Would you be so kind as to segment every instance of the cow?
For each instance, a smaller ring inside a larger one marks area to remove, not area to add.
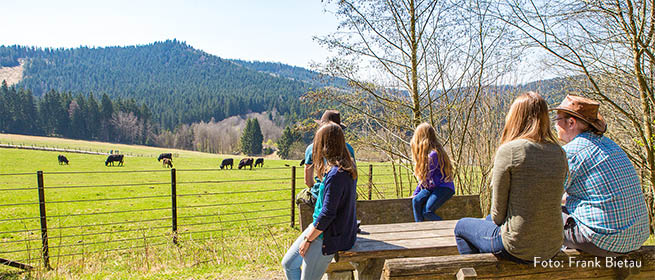
[[[172,159],[167,158],[163,158],[163,163],[162,161],[163,165],[161,166],[166,167],[173,168]]]
[[[64,164],[69,165],[69,161],[65,156],[60,154],[59,156],[58,154],[58,161],[60,165]]]
[[[250,166],[251,171],[253,167],[253,158],[244,158],[239,162],[238,169],[246,168],[244,167],[249,166]]]
[[[257,158],[255,162],[254,167],[257,167],[258,165],[263,168],[264,160],[263,158]]]
[[[158,161],[162,161],[161,160],[166,158],[168,159],[171,159],[172,161],[172,153],[163,153],[159,155],[158,160]]]
[[[305,163],[305,159],[302,159],[299,164],[299,166],[303,166]]]
[[[123,164],[123,159],[124,155],[120,154],[112,154],[114,155],[109,155],[105,163],[106,166],[113,165],[114,162],[118,162],[118,166],[122,166]]]
[[[233,169],[233,159],[231,158],[225,158],[227,159],[223,159],[220,166],[220,169],[223,169],[225,167],[226,170],[228,165],[229,165],[230,169]]]

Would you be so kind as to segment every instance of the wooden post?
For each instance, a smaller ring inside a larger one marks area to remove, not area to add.
[[[296,167],[292,165],[291,174],[291,200],[290,215],[291,219],[290,223],[290,227],[293,227],[295,224],[295,202],[296,182]]]
[[[401,195],[405,195],[403,194],[404,192],[402,174],[402,170],[401,165],[402,167],[402,162],[400,162],[398,166],[398,171],[400,187]],[[411,197],[411,194],[410,195]]]
[[[477,274],[474,268],[461,268],[456,275],[457,280],[473,280],[477,279]]]
[[[373,174],[372,175],[373,169],[373,165],[371,164],[369,164],[369,174],[368,191],[368,200],[372,200],[372,196],[373,180],[372,178]]]
[[[178,230],[177,227],[177,211],[176,190],[176,169],[172,167],[171,172],[171,192],[172,214],[172,231],[173,239],[172,239],[174,244],[178,244],[177,235]]]
[[[49,250],[47,228],[47,221],[45,203],[44,179],[43,175],[43,171],[37,171],[38,194],[39,198],[40,223],[41,225],[42,253],[43,262],[46,269],[50,270],[51,268],[49,261]]]
[[[392,166],[392,170],[394,178],[394,182],[396,193],[396,198],[401,198],[402,191],[399,187],[397,175],[395,167],[395,160],[392,160],[391,162]]]

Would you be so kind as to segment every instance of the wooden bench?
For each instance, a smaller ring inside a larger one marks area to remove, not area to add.
[[[362,234],[358,235],[358,240],[354,248],[346,252],[340,252],[327,269],[328,279],[353,279],[353,271],[357,269],[361,280],[370,275],[381,274],[384,259],[391,257],[409,257],[434,255],[434,251],[430,252],[423,247],[417,247],[411,244],[403,244],[405,252],[391,249],[399,249],[398,247],[384,248],[384,244],[391,239],[396,243],[406,237],[399,235],[398,231],[407,230],[412,233],[412,225],[418,225],[414,221],[411,201],[410,197],[401,199],[369,200],[357,201],[357,217],[361,222]],[[480,199],[478,195],[468,195],[466,196],[454,196],[435,212],[446,220],[455,220],[465,217],[481,217]],[[312,221],[313,209],[303,203],[299,204],[301,225],[303,231]],[[389,234],[385,236],[381,235],[373,236],[383,238],[376,241],[381,247],[372,247],[371,235],[366,233],[376,232],[380,233],[385,231]],[[442,230],[440,234],[453,236],[452,226],[454,228],[454,222],[449,229]],[[450,238],[450,253],[457,252],[454,242],[454,238]],[[408,225],[393,225],[401,223],[412,223]],[[374,227],[370,225],[380,225]]]
[[[490,254],[456,255],[446,256],[396,259],[385,260],[382,279],[485,279],[493,278],[532,279],[625,279],[655,279],[655,246],[646,246],[625,256],[613,258],[596,257],[573,250],[564,250],[551,260],[541,260],[537,263],[531,264],[518,264],[510,261],[497,259],[494,255]]]
[[[357,214],[357,219],[360,220],[362,225],[387,224],[414,222],[411,198],[402,198],[400,199],[368,200],[359,200],[356,202]],[[464,217],[481,217],[480,199],[478,195],[466,195],[464,196],[454,196],[438,209],[434,212],[445,220],[451,220],[460,219]],[[300,225],[302,231],[312,222],[313,208],[303,203],[298,203],[300,214]]]

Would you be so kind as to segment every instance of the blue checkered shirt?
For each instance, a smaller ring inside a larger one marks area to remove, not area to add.
[[[639,249],[649,236],[649,222],[646,203],[637,174],[632,164],[623,150],[609,138],[586,132],[580,134],[562,148],[567,152],[570,173],[565,183],[566,199],[566,208],[579,226],[582,234],[589,238],[593,244],[602,249],[613,252],[623,253]]]

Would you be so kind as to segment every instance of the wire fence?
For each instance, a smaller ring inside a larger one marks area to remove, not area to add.
[[[259,227],[283,225],[295,226],[297,219],[296,195],[304,186],[302,175],[293,167],[267,168],[274,171],[256,178],[248,173],[216,169],[158,170],[91,172],[48,172],[0,174],[0,183],[5,177],[19,183],[0,185],[0,198],[9,198],[0,200],[0,263],[21,268],[40,266],[50,269],[53,258],[76,257],[87,255],[93,252],[108,252],[212,239],[219,232],[222,239],[238,238],[245,225]],[[358,199],[378,199],[407,197],[412,182],[410,176],[405,176],[405,183],[397,174],[403,170],[394,170],[388,165],[377,165],[374,173],[373,164],[360,169],[357,188]]]

